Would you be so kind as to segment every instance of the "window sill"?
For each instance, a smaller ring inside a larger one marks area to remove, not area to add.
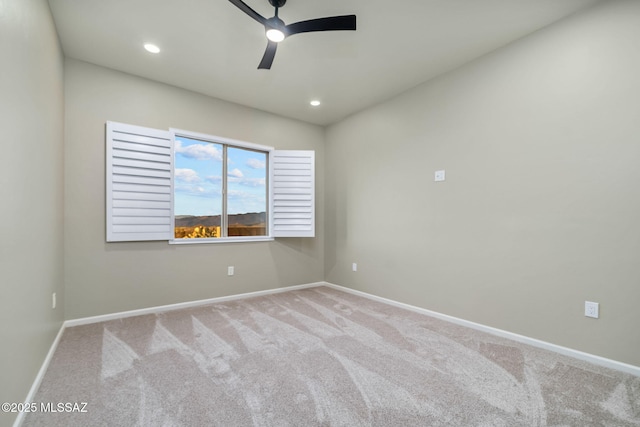
[[[238,237],[216,238],[194,238],[192,239],[186,238],[170,240],[168,244],[177,245],[204,244],[236,243],[249,242],[273,241],[275,239],[270,236],[257,236],[255,237]]]

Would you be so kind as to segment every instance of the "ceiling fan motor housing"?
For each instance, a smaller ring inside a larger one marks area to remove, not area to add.
[[[265,26],[269,28],[277,29],[286,33],[285,24],[281,19],[276,16],[270,18],[265,21]]]
[[[283,6],[286,2],[288,0],[269,0],[269,3],[273,6],[279,8]]]

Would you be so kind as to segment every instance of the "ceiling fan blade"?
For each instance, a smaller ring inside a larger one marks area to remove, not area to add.
[[[344,30],[356,30],[356,15],[345,15],[343,16],[335,16],[302,21],[287,25],[285,28],[287,35],[290,35],[307,32]]]
[[[258,22],[264,25],[266,21],[266,18],[265,18],[259,14],[254,10],[247,5],[241,0],[229,0],[229,1],[241,10]]]
[[[278,43],[269,41],[263,57],[257,69],[270,69],[276,53]]]

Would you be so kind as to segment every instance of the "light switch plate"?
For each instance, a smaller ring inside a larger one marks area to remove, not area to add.
[[[445,181],[445,170],[437,170],[439,171],[435,171],[435,181],[438,182]]]

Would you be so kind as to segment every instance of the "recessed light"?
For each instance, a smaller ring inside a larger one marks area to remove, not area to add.
[[[158,53],[160,52],[160,48],[157,46],[153,44],[148,43],[144,45],[144,48],[149,52],[154,53]]]
[[[318,106],[322,103],[318,100],[312,100],[311,102],[310,100],[310,105],[316,107],[314,106]]]

